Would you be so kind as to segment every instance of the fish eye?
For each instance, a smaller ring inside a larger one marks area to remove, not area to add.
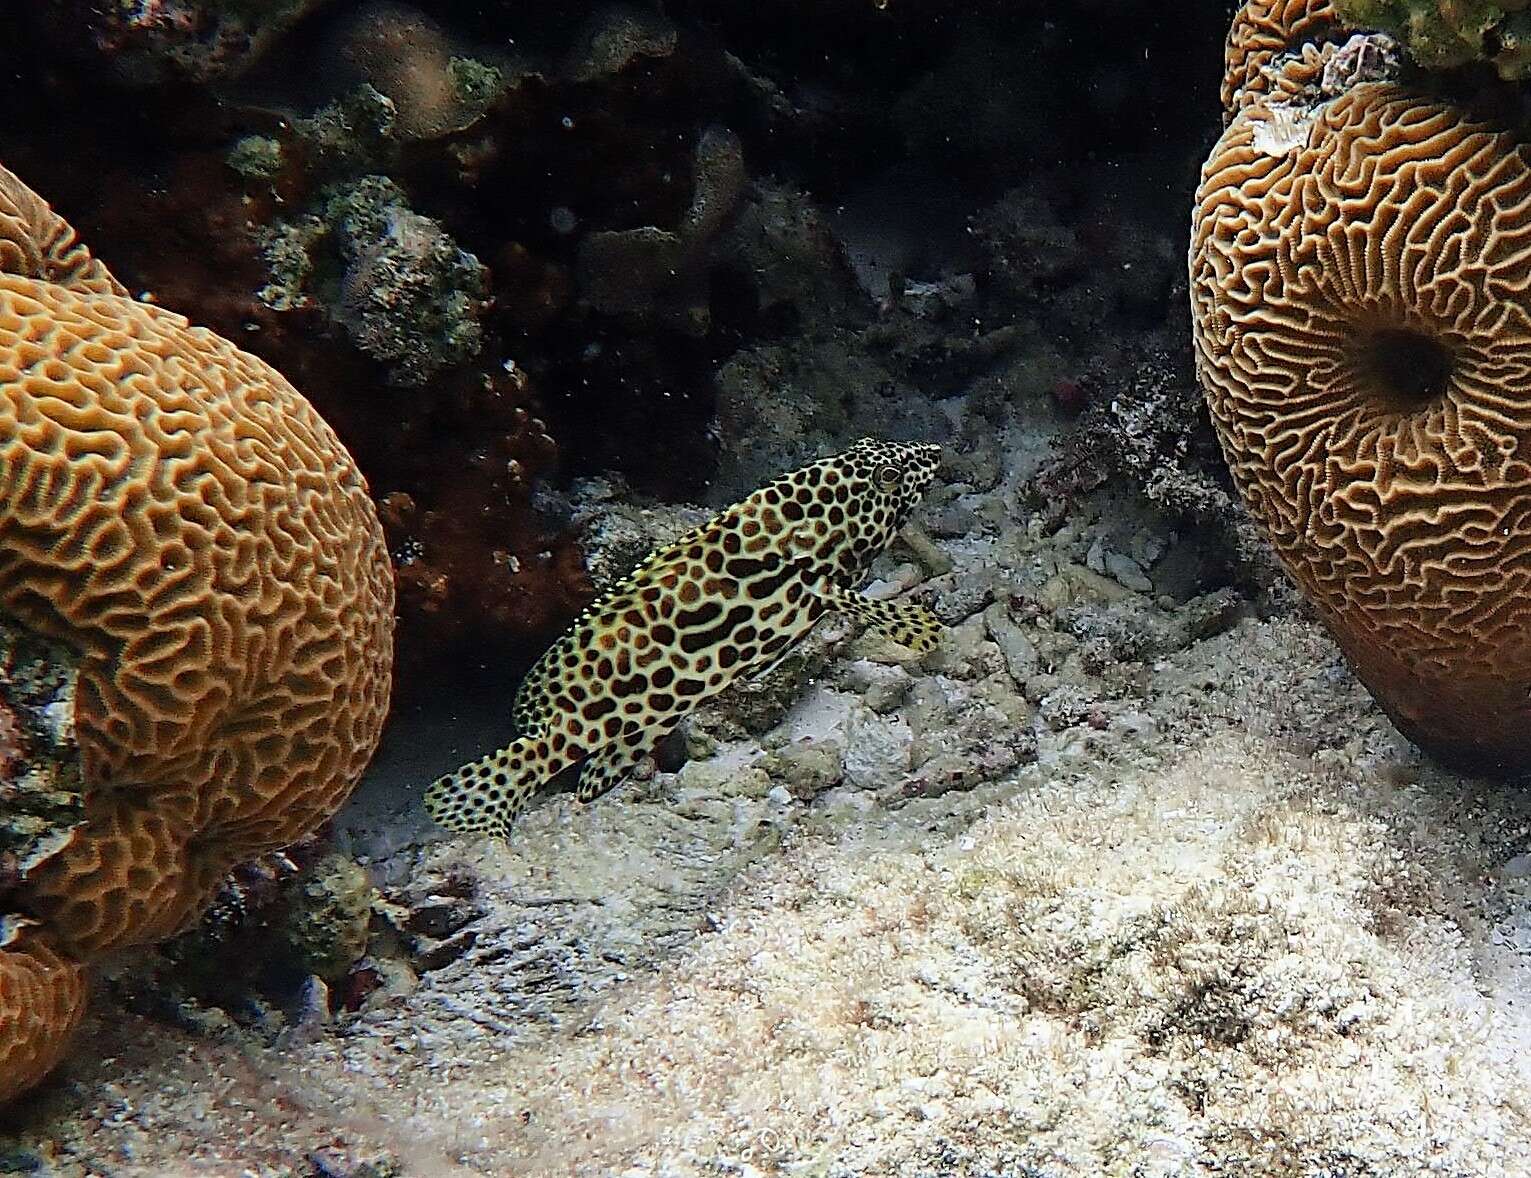
[[[890,490],[898,485],[901,480],[902,474],[897,466],[887,464],[878,468],[875,475],[875,481],[881,489]]]

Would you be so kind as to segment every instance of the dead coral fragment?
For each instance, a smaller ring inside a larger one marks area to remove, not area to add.
[[[207,81],[237,77],[257,62],[286,31],[325,0],[118,0],[112,3],[66,3],[58,7],[79,10],[73,19],[66,17],[58,22],[76,38],[87,36],[110,61],[117,74],[129,82],[151,86],[171,80]]]
[[[289,892],[287,913],[277,932],[284,960],[302,971],[332,984],[338,982],[366,952],[374,892],[366,871],[346,855],[330,853],[311,865],[297,879]]]
[[[350,18],[339,37],[338,60],[364,83],[387,97],[396,111],[396,133],[407,139],[431,139],[460,130],[472,124],[503,91],[510,75],[498,65],[459,55],[447,33],[425,14],[407,5],[383,2],[366,5]]]
[[[657,14],[623,6],[612,6],[597,13],[586,26],[566,68],[566,75],[575,81],[590,82],[619,74],[639,59],[668,57],[676,49],[678,35],[674,26]]]
[[[399,385],[423,385],[439,368],[461,364],[476,357],[484,344],[480,318],[488,295],[488,273],[475,256],[459,248],[435,221],[396,205],[388,210],[385,230],[375,239],[351,238],[347,244],[352,263],[345,274],[339,318],[364,352],[390,364],[389,379]]]
[[[390,365],[389,381],[402,386],[422,386],[441,369],[463,364],[477,356],[483,345],[482,317],[489,297],[487,268],[472,254],[461,249],[437,222],[410,209],[404,191],[384,176],[369,176],[332,192],[319,213],[274,227],[265,240],[265,254],[273,278],[260,295],[274,309],[287,309],[318,301],[326,304],[363,352]]]
[[[0,861],[12,863],[18,876],[58,847],[83,816],[83,789],[73,721],[78,658],[64,646],[39,639],[0,618]],[[0,891],[4,891],[4,870],[0,867]]]
[[[593,232],[581,240],[578,257],[578,275],[583,299],[600,312],[635,321],[656,322],[691,335],[705,335],[711,325],[704,277],[712,246],[738,207],[748,180],[741,145],[734,132],[716,125],[705,130],[695,147],[693,193],[690,205],[675,230],[646,226],[628,230]]]

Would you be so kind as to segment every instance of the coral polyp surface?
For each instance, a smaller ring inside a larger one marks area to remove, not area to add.
[[[1267,71],[1274,60],[1303,41],[1317,39],[1335,28],[1339,22],[1331,0],[1248,0],[1234,16],[1225,47],[1225,68],[1221,96],[1225,112],[1231,115],[1247,97],[1263,94],[1270,88],[1271,78]]]
[[[86,996],[81,966],[59,954],[45,939],[28,929],[15,927],[22,922],[0,921],[0,1104],[19,1094],[58,1063],[83,1012]]]
[[[1524,227],[1531,200],[1531,154],[1513,135],[1389,83],[1365,82],[1311,106],[1279,101],[1246,103],[1204,167],[1193,223],[1191,287],[1199,368],[1216,429],[1238,486],[1295,580],[1325,618],[1359,675],[1405,734],[1449,761],[1501,774],[1523,775],[1531,757],[1531,528],[1531,315],[1523,295],[1531,254]],[[1296,62],[1305,76],[1334,78],[1345,51],[1332,49]]]
[[[80,653],[73,720],[84,779],[83,815],[62,846],[27,870],[9,903],[41,924],[39,937],[76,961],[166,936],[194,918],[230,866],[296,839],[334,811],[371,757],[388,707],[392,659],[393,583],[382,532],[363,478],[329,427],[279,373],[171,312],[130,299],[33,192],[0,169],[0,447],[0,612]],[[25,1024],[0,1021],[0,1040],[29,1033]],[[13,968],[16,955],[0,951],[0,974]]]

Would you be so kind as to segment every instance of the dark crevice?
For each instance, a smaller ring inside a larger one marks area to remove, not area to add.
[[[1387,328],[1363,333],[1356,342],[1358,368],[1389,408],[1401,411],[1412,411],[1438,399],[1448,390],[1454,367],[1454,358],[1450,348],[1437,338],[1412,328]]]

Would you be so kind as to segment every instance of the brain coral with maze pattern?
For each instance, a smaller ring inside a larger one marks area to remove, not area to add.
[[[393,641],[393,582],[382,533],[365,482],[340,442],[305,400],[271,367],[178,315],[132,299],[36,195],[0,168],[0,611],[80,653],[74,721],[87,790],[84,817],[61,848],[29,867],[10,897],[12,935],[0,952],[0,1100],[24,1088],[58,1058],[58,1018],[78,1016],[76,967],[111,949],[161,939],[194,919],[231,866],[299,838],[336,810],[375,749],[389,704]]]
[[[1337,30],[1338,19],[1329,0],[1249,0],[1235,14],[1226,43],[1224,78],[1221,93],[1225,114],[1230,118],[1240,105],[1264,97],[1280,80],[1280,75],[1269,68],[1277,57],[1307,42],[1321,39]]]
[[[1204,167],[1193,220],[1191,284],[1199,372],[1222,445],[1245,502],[1264,526],[1288,569],[1332,630],[1356,671],[1403,732],[1442,759],[1466,768],[1516,777],[1531,770],[1531,151],[1512,134],[1385,82],[1365,81],[1305,108],[1246,92],[1235,78],[1232,121]],[[1295,5],[1309,20],[1320,5]]]

